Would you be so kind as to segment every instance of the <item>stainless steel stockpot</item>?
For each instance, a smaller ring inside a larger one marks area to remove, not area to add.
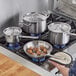
[[[5,28],[3,31],[4,34],[7,42],[10,43],[14,43],[19,42],[19,37],[18,36],[22,33],[22,29],[19,27],[7,27],[9,28]]]
[[[43,32],[47,29],[46,20],[48,16],[45,16],[41,14],[33,12],[34,13],[27,13],[23,18],[23,28],[25,32],[33,34],[39,34]]]
[[[52,44],[57,45],[64,45],[68,43],[70,38],[70,36],[71,35],[67,34],[68,33],[70,33],[71,27],[69,24],[60,22],[53,22],[55,23],[50,23],[52,24],[48,25],[49,35],[49,40]],[[63,33],[63,30],[66,32],[68,32],[66,33]]]

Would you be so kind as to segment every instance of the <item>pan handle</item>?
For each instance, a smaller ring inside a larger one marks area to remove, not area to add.
[[[20,38],[27,38],[34,39],[38,39],[40,37],[36,36],[38,37],[26,36],[19,35]]]
[[[66,33],[69,35],[76,36],[76,34],[74,33]]]
[[[47,56],[57,59],[61,60],[65,60],[65,58],[62,58],[58,56],[48,54],[45,56]]]
[[[62,29],[61,28],[62,32],[63,33],[64,33],[68,35],[76,36],[76,34],[74,33],[66,32]]]
[[[60,30],[64,31],[62,32],[69,35],[76,36],[76,34],[74,33],[66,32],[62,29]]]

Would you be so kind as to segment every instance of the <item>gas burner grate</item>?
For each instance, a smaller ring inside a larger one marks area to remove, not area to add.
[[[32,58],[32,61],[35,62],[39,62],[40,63],[45,61],[46,60],[45,57],[41,57],[43,58]]]

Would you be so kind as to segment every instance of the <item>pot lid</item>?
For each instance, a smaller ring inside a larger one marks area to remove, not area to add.
[[[48,26],[49,31],[58,32],[59,33],[63,33],[65,31],[66,32],[70,32],[71,28],[71,26],[69,24],[61,22],[54,22],[56,23],[52,23],[49,25]],[[63,30],[64,30],[64,31],[63,32]]]
[[[21,34],[22,30],[20,27],[7,27],[9,28],[5,28],[3,31],[4,34],[7,35],[17,35]]]
[[[47,19],[47,16],[45,16],[41,14],[35,12],[32,12],[30,13],[25,14],[24,18],[23,16],[23,20],[31,22],[34,22],[43,21]]]
[[[54,1],[53,5],[54,3],[52,10],[57,13],[70,17],[74,19],[76,19],[76,0],[54,0]]]

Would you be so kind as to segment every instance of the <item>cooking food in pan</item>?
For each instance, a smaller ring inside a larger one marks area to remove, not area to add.
[[[36,55],[40,56],[43,55],[47,54],[47,50],[48,50],[45,46],[41,45],[38,47],[31,47],[27,49],[27,51],[29,54]]]

